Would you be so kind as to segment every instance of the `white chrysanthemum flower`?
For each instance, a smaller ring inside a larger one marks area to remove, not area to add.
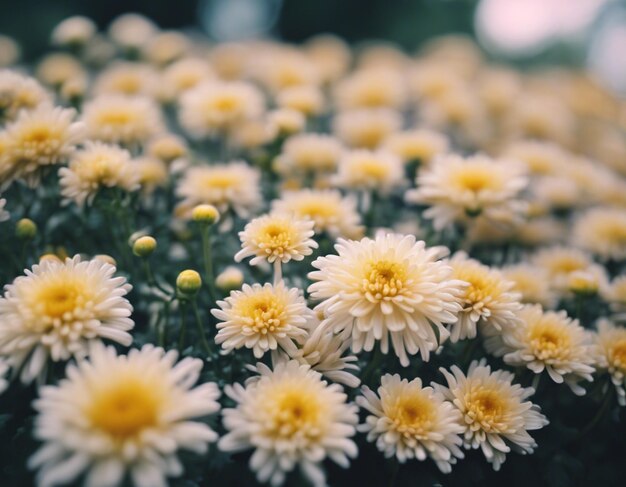
[[[5,287],[4,297],[0,298],[0,353],[16,371],[21,368],[21,381],[27,384],[45,373],[48,358],[56,362],[85,356],[90,342],[109,339],[127,346],[133,341],[128,331],[135,325],[130,318],[132,307],[125,296],[132,289],[124,277],[114,277],[115,267],[99,259],[82,262],[79,256],[63,261],[47,258]]]
[[[83,16],[73,16],[64,20],[57,25],[52,32],[51,37],[52,43],[61,46],[79,46],[83,45],[93,38],[97,31],[97,27],[91,19]]]
[[[531,140],[524,140],[520,141],[516,141],[505,149],[502,155],[507,159],[520,161],[525,164],[530,174],[535,176],[558,175],[568,170],[568,155],[566,151],[556,144],[548,142]]]
[[[180,476],[185,468],[177,456],[177,450],[188,450],[198,454],[206,453],[208,443],[217,440],[217,434],[205,423],[192,419],[218,412],[219,391],[215,383],[204,383],[194,388],[203,365],[200,359],[185,358],[177,363],[178,353],[146,344],[141,350],[133,349],[126,355],[117,355],[113,347],[105,347],[99,344],[90,349],[89,360],[68,366],[66,378],[61,380],[58,385],[44,387],[34,405],[39,414],[36,420],[34,436],[45,443],[30,459],[30,467],[39,469],[37,478],[39,487],[50,487],[71,482],[84,472],[86,485],[97,487],[120,485],[127,473],[136,487],[165,487],[169,484],[166,478]]]
[[[347,403],[347,397],[338,384],[327,385],[319,373],[296,361],[277,364],[273,371],[261,363],[256,366],[261,375],[244,387],[239,384],[225,387],[226,394],[237,403],[236,407],[223,410],[223,424],[229,432],[219,440],[218,447],[224,451],[243,451],[251,448],[255,450],[250,460],[250,468],[255,471],[260,482],[269,482],[274,486],[280,486],[284,481],[287,473],[298,467],[314,486],[319,487],[326,485],[324,472],[320,463],[327,457],[344,468],[348,467],[349,459],[357,456],[357,447],[351,438],[355,434],[358,418],[356,406]]]
[[[226,164],[216,164],[209,166],[195,166],[187,170],[178,184],[176,191],[177,196],[184,198],[181,204],[181,211],[185,212],[200,204],[211,204],[217,207],[220,213],[224,214],[229,210],[234,211],[238,216],[245,218],[260,206],[262,201],[260,189],[260,173],[257,168],[253,168],[241,161],[232,161]]]
[[[315,320],[310,328],[310,333],[303,346],[290,356],[286,353],[272,353],[272,363],[275,364],[293,359],[303,364],[309,365],[312,369],[320,373],[326,378],[334,382],[353,388],[358,387],[361,381],[353,372],[358,373],[359,367],[356,363],[358,359],[355,355],[344,355],[350,347],[350,339],[342,337],[329,331],[315,332],[315,327],[320,324]]]
[[[335,137],[323,134],[311,133],[306,133],[293,136],[286,140],[282,148],[282,151],[273,164],[279,172],[284,173],[309,174],[323,172],[333,172],[336,168],[343,151],[342,145]]]
[[[385,108],[379,108],[375,109],[357,109],[338,113],[333,120],[333,133],[348,145],[352,147],[359,148],[375,149],[391,134],[398,131],[402,124],[402,119],[400,114],[393,110]]]
[[[534,394],[534,388],[525,388],[513,383],[514,375],[502,370],[493,371],[484,361],[473,361],[466,376],[457,366],[452,366],[451,372],[440,369],[446,378],[448,387],[433,383],[435,390],[443,394],[461,413],[463,417],[461,424],[465,427],[464,440],[464,448],[481,449],[488,462],[493,465],[494,470],[498,471],[506,458],[506,454],[513,450],[523,454],[531,454],[537,445],[527,431],[540,429],[549,423],[546,417],[540,413],[540,407],[525,399]]]
[[[579,249],[561,246],[556,246],[539,250],[531,258],[531,263],[547,272],[550,285],[554,290],[561,294],[565,293],[569,288],[572,274],[576,272],[591,272],[598,275],[606,273],[604,269],[594,263],[590,255]]]
[[[286,108],[279,108],[267,113],[267,122],[270,126],[270,129],[280,137],[292,136],[305,131],[306,125],[306,118],[302,113],[292,109]]]
[[[252,84],[245,82],[238,81],[236,82],[209,82],[203,83],[187,91],[181,96],[180,103],[179,119],[182,126],[190,135],[196,138],[204,138],[230,129],[240,123],[260,117],[264,110],[264,101],[262,93]]]
[[[354,352],[373,350],[376,341],[380,341],[380,348],[383,353],[388,353],[390,339],[394,350],[403,366],[409,366],[409,356],[420,352],[424,361],[428,361],[430,351],[436,350],[449,334],[443,324],[457,321],[456,313],[460,311],[459,297],[463,289],[463,283],[451,279],[452,268],[439,260],[448,252],[443,246],[427,249],[423,241],[416,241],[415,237],[380,233],[375,239],[365,238],[360,241],[350,241],[339,239],[335,247],[338,254],[318,258],[311,264],[318,270],[308,274],[314,282],[309,288],[312,299],[322,302],[315,308],[324,314],[325,319],[321,326],[352,336],[352,348]]]
[[[119,143],[127,145],[134,145],[143,143],[158,134],[164,132],[164,123],[160,109],[152,99],[140,96],[126,96],[114,94],[106,94],[95,97],[85,104],[82,117],[87,126],[88,134],[92,139],[108,142]]]
[[[6,378],[10,371],[10,367],[6,360],[0,358],[0,394],[8,388],[10,381]]]
[[[337,105],[340,109],[373,108],[380,107],[401,108],[407,97],[406,85],[402,75],[398,70],[383,67],[377,68],[372,67],[359,70],[337,83],[334,94]]]
[[[581,216],[575,224],[572,232],[574,241],[582,248],[606,260],[621,260],[626,259],[626,212],[623,208],[601,207],[590,210]]]
[[[447,262],[453,269],[452,278],[462,281],[468,284],[461,294],[460,300],[462,309],[458,316],[458,320],[452,325],[451,338],[453,342],[463,339],[476,337],[478,325],[482,325],[482,330],[489,334],[500,332],[509,326],[515,326],[517,322],[516,313],[521,307],[519,294],[513,291],[514,283],[506,279],[501,272],[482,264],[478,261],[467,257],[466,253],[458,252]]]
[[[123,48],[133,50],[138,50],[146,43],[157,34],[158,28],[152,21],[143,15],[132,13],[117,16],[109,26],[108,33],[112,40]]]
[[[73,201],[78,205],[91,204],[99,191],[104,188],[120,188],[126,191],[133,191],[139,188],[139,175],[138,168],[132,163],[130,153],[126,150],[117,146],[104,144],[100,142],[87,142],[84,148],[76,152],[70,161],[69,166],[59,169],[61,193],[66,202]]]
[[[184,58],[169,65],[163,72],[164,94],[168,100],[173,100],[185,92],[194,88],[204,82],[214,79],[215,75],[209,63],[205,60],[197,58]]]
[[[395,456],[401,464],[413,458],[423,461],[428,457],[432,458],[442,472],[450,473],[452,464],[465,456],[459,447],[462,443],[461,435],[465,430],[462,421],[461,413],[439,392],[434,391],[432,387],[424,387],[420,378],[416,378],[409,382],[398,375],[384,374],[381,379],[381,385],[376,393],[364,385],[362,395],[356,398],[357,405],[371,413],[367,416],[365,424],[358,426],[360,431],[367,433],[367,440],[376,443],[377,448],[389,458]]]
[[[268,91],[276,93],[286,89],[300,86],[319,85],[319,76],[315,64],[303,53],[295,49],[274,44],[265,46],[261,49],[255,50],[255,55],[251,57],[248,65],[252,76],[260,82]]]
[[[94,81],[93,92],[95,96],[106,95],[140,96],[152,97],[156,95],[159,88],[160,79],[156,70],[147,64],[132,62],[115,62],[102,71]]]
[[[521,295],[520,299],[521,303],[532,304],[538,303],[547,308],[551,308],[555,306],[557,301],[557,297],[551,287],[550,278],[546,269],[538,266],[526,263],[507,266],[501,269],[502,274],[505,279],[514,283],[512,291]]]
[[[31,110],[43,104],[50,104],[52,101],[52,97],[35,79],[7,69],[0,70],[0,120],[14,120],[18,115],[21,110]]]
[[[141,187],[142,194],[149,195],[153,193],[157,188],[165,186],[168,180],[169,174],[167,164],[160,159],[148,156],[145,156],[135,159],[132,163],[138,176],[138,181]]]
[[[395,154],[405,162],[419,161],[422,164],[427,165],[437,156],[447,153],[450,145],[448,138],[442,133],[426,129],[418,129],[391,134],[383,143],[383,148]]]
[[[626,312],[626,275],[621,275],[616,277],[608,284],[600,288],[601,295],[605,301],[609,303],[612,311],[622,313]]]
[[[10,213],[5,209],[6,203],[6,199],[2,198],[0,200],[0,222],[6,221],[6,220],[10,219]]]
[[[286,192],[279,200],[272,201],[272,211],[279,213],[290,214],[297,218],[307,218],[313,220],[315,233],[326,233],[332,238],[342,237],[349,238],[359,238],[363,233],[363,228],[360,224],[361,218],[357,210],[355,198],[349,197],[343,197],[339,191],[329,190],[306,190]]]
[[[9,36],[0,34],[0,67],[5,67],[10,66],[15,64],[19,61],[21,54],[21,46],[16,40]]]
[[[319,87],[310,85],[302,85],[287,88],[280,91],[276,98],[277,105],[282,108],[294,110],[306,116],[318,115],[325,109],[325,100],[324,95]]]
[[[340,160],[338,171],[334,179],[335,184],[342,188],[354,190],[375,191],[382,193],[388,193],[393,189],[400,186],[404,183],[404,169],[401,159],[392,153],[384,151],[354,150],[345,153]]]
[[[314,221],[307,219],[295,219],[291,216],[279,214],[269,214],[254,219],[248,223],[239,235],[243,247],[235,256],[235,261],[239,262],[247,257],[252,256],[251,265],[256,265],[264,261],[271,263],[278,262],[286,263],[291,260],[300,261],[306,256],[311,255],[313,250],[319,246],[312,238],[314,234]]]
[[[325,82],[330,82],[339,79],[349,68],[352,55],[350,48],[346,42],[340,38],[331,34],[318,34],[309,39],[304,46],[305,52],[308,57],[315,65],[320,76],[320,81]]]
[[[168,31],[162,31],[153,36],[147,44],[143,46],[142,53],[143,57],[151,63],[158,66],[164,66],[182,57],[187,53],[192,50],[192,46],[191,39],[185,33],[173,30]]]
[[[528,184],[521,166],[503,161],[497,161],[481,155],[465,158],[455,155],[438,157],[425,171],[420,173],[417,179],[417,189],[407,192],[406,198],[407,202],[425,204],[431,207],[424,212],[425,217],[433,219],[435,228],[439,230],[454,222],[465,221],[470,217],[480,215],[499,220],[499,213],[519,213],[521,209],[518,198],[520,191]]]
[[[73,122],[76,112],[72,109],[66,109],[49,105],[41,105],[32,110],[21,112],[15,121],[6,127],[6,151],[5,156],[11,168],[7,175],[14,179],[24,179],[31,187],[39,182],[41,174],[41,170],[48,166],[61,164],[67,161],[75,150],[77,144],[82,141],[84,134],[84,125],[80,122]]]
[[[214,309],[210,312],[221,321],[217,325],[218,332],[215,339],[216,343],[221,345],[226,353],[245,347],[251,349],[258,360],[269,350],[276,350],[280,347],[288,353],[293,355],[297,351],[295,343],[302,344],[307,336],[307,329],[313,316],[298,288],[286,288],[282,281],[275,285],[266,284],[262,286],[257,283],[252,286],[244,284],[241,291],[232,291],[226,299],[216,303],[221,309]]]
[[[592,381],[594,369],[592,365],[594,361],[589,333],[579,325],[578,320],[571,320],[564,311],[543,311],[540,305],[527,305],[517,313],[519,320],[515,327],[508,328],[500,335],[489,337],[485,343],[487,350],[494,355],[503,357],[505,363],[515,366],[525,366],[536,374],[540,374],[545,370],[553,381],[559,384],[565,382],[576,395],[583,395],[586,391],[577,383],[583,380]]]
[[[611,377],[611,380],[616,389],[618,401],[621,406],[626,406],[626,327],[616,325],[606,319],[600,319],[597,324],[598,331],[596,337],[597,346],[595,355],[597,366],[601,369],[608,371]]]
[[[47,85],[60,88],[68,84],[86,83],[87,79],[87,74],[80,61],[75,57],[69,54],[63,53],[53,53],[44,57],[38,64],[36,70],[36,75],[38,79]]]
[[[148,155],[161,160],[169,164],[178,159],[182,158],[188,154],[189,150],[186,140],[178,135],[170,133],[162,133],[149,140],[145,149]]]

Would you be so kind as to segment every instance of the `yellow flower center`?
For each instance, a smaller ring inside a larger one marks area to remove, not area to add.
[[[462,190],[467,190],[476,193],[486,190],[499,190],[502,186],[501,182],[494,174],[492,169],[485,167],[474,167],[470,166],[455,172],[453,176],[453,182]]]
[[[233,94],[225,94],[217,98],[214,102],[214,108],[220,111],[225,112],[232,112],[236,110],[240,105],[240,101],[238,97]]]
[[[372,159],[367,159],[369,160],[364,160],[359,163],[358,169],[365,178],[370,179],[382,180],[386,177],[388,173],[388,169],[385,165],[380,163],[380,161]]]
[[[384,261],[372,261],[366,266],[364,277],[362,281],[362,289],[369,301],[376,302],[387,298],[391,298],[401,294],[406,284],[407,275],[405,266],[398,262]]]
[[[314,392],[307,390],[297,384],[277,384],[270,390],[266,401],[260,403],[260,409],[266,413],[269,419],[266,426],[266,434],[274,438],[288,440],[298,437],[314,440],[324,435],[324,430],[327,407]]]
[[[22,137],[22,141],[26,143],[30,143],[39,144],[46,142],[50,139],[55,137],[55,133],[54,135],[48,126],[41,125],[33,127],[25,133]]]
[[[273,221],[263,228],[257,238],[258,244],[268,256],[273,255],[280,258],[292,247],[293,243],[296,239],[296,235],[293,227],[286,221]]]
[[[94,427],[106,433],[119,441],[137,437],[144,430],[158,425],[160,409],[162,399],[157,388],[138,377],[131,377],[123,376],[95,392],[87,411],[87,415]]]
[[[373,124],[362,128],[360,132],[356,135],[357,145],[363,147],[372,149],[378,146],[383,138],[387,135],[387,131],[384,127]]]
[[[128,124],[134,122],[136,118],[135,113],[129,110],[117,109],[111,109],[100,112],[97,116],[97,120],[99,124],[108,125],[115,125],[119,126]]]
[[[587,263],[580,260],[574,257],[564,256],[553,260],[550,264],[550,268],[553,273],[570,273],[578,270],[582,270],[587,267]]]
[[[563,326],[552,321],[549,316],[545,317],[529,329],[529,337],[531,345],[536,356],[542,360],[565,358],[571,343],[570,337],[566,330]]]
[[[138,94],[141,88],[141,82],[137,76],[128,76],[121,76],[115,80],[112,84],[115,91],[129,95]]]
[[[240,182],[240,178],[233,174],[229,172],[218,172],[220,173],[215,173],[205,178],[205,185],[210,189],[218,189],[225,190],[231,188],[235,186]]]
[[[493,431],[501,431],[503,427],[502,423],[508,408],[507,400],[496,390],[480,387],[476,390],[472,390],[465,396],[466,412],[466,417],[475,422],[480,423],[482,428],[488,432]]]
[[[423,393],[406,393],[397,398],[387,413],[388,417],[392,420],[396,430],[400,433],[414,436],[427,434],[435,417],[435,410],[431,401]]]
[[[263,289],[252,295],[243,296],[234,303],[233,310],[235,315],[242,317],[246,329],[252,333],[265,335],[276,332],[285,326],[285,316],[286,304],[284,300],[270,289]]]
[[[626,339],[620,339],[611,345],[609,353],[612,366],[626,373]]]
[[[474,308],[477,304],[484,305],[490,302],[500,294],[498,288],[498,281],[489,275],[488,271],[480,267],[465,263],[453,265],[454,271],[454,278],[467,282],[469,285],[465,291],[465,302]]]
[[[311,218],[317,221],[318,219],[325,220],[335,217],[337,214],[337,207],[335,204],[322,200],[308,200],[299,204],[297,208],[299,215]]]

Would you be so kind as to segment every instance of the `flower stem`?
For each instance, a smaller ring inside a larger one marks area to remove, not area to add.
[[[203,252],[203,256],[205,272],[205,281],[206,281],[212,303],[216,301],[215,279],[213,269],[211,250],[210,228],[205,224],[201,230]]]
[[[192,301],[192,307],[198,329],[198,331],[202,345],[209,356],[211,355],[211,350],[208,342],[206,336],[196,299],[194,298]]]
[[[186,330],[187,322],[187,304],[186,300],[180,300],[181,325],[180,328],[178,340],[178,349],[181,353],[184,347]]]
[[[277,260],[274,261],[274,278],[273,282],[274,286],[277,286],[282,279],[282,268],[281,261],[277,259]]]

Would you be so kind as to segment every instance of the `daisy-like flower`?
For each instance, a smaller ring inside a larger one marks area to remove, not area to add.
[[[249,166],[241,161],[233,161],[226,164],[215,164],[211,166],[195,166],[187,170],[176,188],[176,194],[180,197],[184,198],[180,205],[183,212],[189,211],[194,207],[200,204],[211,204],[217,207],[221,214],[225,214],[229,209],[234,211],[238,216],[245,218],[249,216],[251,212],[260,206],[262,200],[260,190],[260,174],[258,169]]]
[[[336,115],[333,121],[333,132],[343,141],[349,146],[357,148],[375,149],[391,134],[399,130],[402,124],[401,116],[395,111],[387,108],[378,108],[374,109],[359,109],[342,112]]]
[[[545,269],[538,266],[526,263],[522,263],[501,268],[502,274],[505,279],[514,283],[512,291],[521,294],[520,302],[527,304],[540,304],[547,308],[551,308],[556,305],[557,297],[551,287],[549,275]]]
[[[501,272],[482,264],[476,260],[468,258],[464,252],[458,252],[448,261],[453,270],[452,278],[468,283],[463,291],[460,300],[462,309],[458,316],[458,320],[452,325],[451,338],[453,342],[463,339],[476,337],[478,325],[482,325],[484,331],[489,334],[499,332],[517,323],[516,313],[521,307],[519,294],[513,291],[515,284],[504,277]]]
[[[498,221],[500,212],[517,213],[521,212],[521,204],[518,199],[520,191],[526,186],[527,180],[523,174],[523,168],[517,164],[494,160],[482,155],[465,158],[455,155],[439,157],[427,170],[419,174],[417,181],[417,189],[407,192],[406,198],[407,202],[425,204],[431,207],[424,212],[425,217],[433,219],[435,228],[439,230],[452,223],[465,221],[480,214]]]
[[[159,187],[163,187],[167,182],[169,174],[167,164],[162,160],[152,157],[146,156],[134,160],[133,164],[138,175],[139,182],[143,195],[150,195]]]
[[[333,172],[337,166],[343,150],[341,143],[334,137],[328,135],[312,133],[306,133],[293,136],[286,140],[282,148],[282,152],[274,162],[274,165],[279,172],[283,173],[310,174],[322,172]]]
[[[575,224],[572,232],[574,241],[582,248],[594,254],[603,259],[607,260],[611,259],[618,260],[626,259],[626,211],[621,208],[602,207],[592,209],[581,216]]]
[[[53,44],[61,46],[81,46],[85,44],[94,37],[97,31],[97,27],[91,19],[81,16],[73,16],[64,20],[57,25],[52,32],[51,36],[51,40]]]
[[[600,289],[603,299],[610,304],[612,311],[622,313],[626,312],[626,275],[620,275],[613,279],[610,284],[605,286]]]
[[[385,194],[404,183],[404,169],[401,159],[390,152],[362,150],[353,150],[344,154],[340,161],[338,171],[335,178],[335,184],[340,187],[353,190],[376,191]]]
[[[381,107],[400,108],[406,98],[407,92],[404,80],[400,72],[389,68],[366,68],[358,71],[336,84],[335,97],[339,109],[374,108]]]
[[[84,107],[82,117],[87,127],[89,137],[103,142],[118,143],[131,146],[142,143],[164,131],[164,123],[160,109],[152,99],[141,96],[126,96],[115,94],[105,94],[92,98]]]
[[[621,406],[626,406],[626,327],[619,326],[606,319],[600,319],[597,324],[596,344],[597,344],[595,357],[597,365],[600,369],[605,370],[610,374],[612,382],[616,389],[618,401]]]
[[[174,99],[184,92],[197,86],[204,82],[215,78],[215,74],[208,63],[202,59],[194,58],[185,58],[173,63],[166,68],[163,73],[163,82],[165,85],[165,95],[167,99]]]
[[[234,82],[209,82],[203,83],[185,92],[180,99],[179,119],[182,126],[190,135],[196,138],[204,138],[230,129],[234,126],[245,121],[255,119],[261,116],[264,110],[264,100],[260,91],[253,85],[246,82],[238,81]]]
[[[465,456],[459,447],[463,442],[459,435],[465,432],[461,414],[451,403],[445,400],[443,395],[432,388],[423,386],[421,379],[417,378],[410,381],[403,379],[398,375],[385,374],[381,379],[381,385],[378,389],[377,394],[366,386],[362,387],[362,396],[357,397],[356,403],[371,414],[367,416],[365,424],[358,426],[360,431],[367,433],[367,441],[376,442],[377,447],[387,458],[395,456],[402,463],[414,458],[423,461],[428,457],[432,458],[443,473],[450,473],[452,464]]]
[[[150,66],[142,63],[126,62],[117,62],[112,64],[99,74],[94,83],[93,90],[95,95],[113,94],[131,96],[144,95],[142,96],[151,97],[155,95],[159,85],[160,79],[156,71]]]
[[[547,425],[548,421],[538,406],[527,400],[535,392],[533,388],[525,388],[513,383],[514,375],[502,370],[493,371],[484,361],[473,361],[466,376],[457,366],[452,366],[451,372],[440,368],[447,381],[447,387],[433,383],[435,390],[443,394],[462,414],[462,424],[464,428],[464,446],[468,449],[481,449],[488,462],[493,465],[494,470],[498,471],[506,458],[506,454],[513,450],[523,454],[531,454],[537,445],[533,438],[529,435],[528,431],[537,430]]]
[[[199,377],[202,366],[201,360],[188,357],[177,363],[178,352],[146,345],[140,350],[134,349],[127,355],[117,355],[114,348],[99,344],[90,349],[89,359],[68,366],[66,377],[58,385],[43,387],[34,405],[39,414],[36,420],[34,435],[45,443],[30,459],[30,467],[38,469],[38,485],[51,487],[71,482],[84,472],[86,485],[101,487],[120,485],[127,473],[136,487],[167,487],[166,477],[181,476],[184,467],[176,455],[178,450],[188,450],[198,454],[206,453],[208,443],[217,440],[217,434],[205,423],[192,419],[218,412],[219,391],[215,383],[205,383],[193,388]]]
[[[572,274],[576,272],[591,272],[595,274],[604,274],[605,270],[594,264],[593,260],[590,255],[579,249],[561,246],[555,246],[540,250],[531,257],[531,263],[547,272],[550,285],[554,290],[562,294],[568,290],[571,280]]]
[[[349,371],[358,372],[360,367],[355,363],[358,359],[353,355],[344,355],[350,346],[350,340],[328,331],[321,333],[315,333],[315,329],[312,329],[303,346],[291,355],[276,353],[272,354],[272,360],[274,364],[292,359],[309,366],[331,381],[353,388],[359,386],[361,380]]]
[[[363,234],[363,229],[361,225],[361,218],[357,210],[355,198],[349,197],[343,197],[339,191],[333,190],[306,190],[287,192],[280,199],[272,202],[272,212],[294,215],[297,218],[307,218],[313,220],[316,234],[326,233],[333,238],[341,237],[352,238],[357,238]]]
[[[437,156],[447,153],[449,148],[449,140],[444,134],[434,131],[426,129],[419,129],[409,131],[393,133],[383,142],[383,148],[395,154],[405,162],[410,162],[417,161],[421,164],[427,165]]]
[[[7,126],[5,135],[6,146],[5,153],[10,169],[3,177],[4,184],[14,179],[23,179],[31,186],[36,185],[40,179],[42,170],[47,166],[56,165],[66,162],[75,150],[77,144],[82,141],[84,134],[84,124],[73,121],[76,113],[74,109],[66,109],[49,105],[41,105],[32,110],[21,112],[15,121]]]
[[[182,158],[188,154],[189,150],[185,139],[177,135],[170,133],[162,133],[151,139],[148,143],[146,149],[147,154],[169,164],[178,159]]]
[[[553,381],[559,384],[565,382],[576,395],[583,395],[586,391],[577,383],[583,380],[592,381],[593,366],[594,361],[589,333],[579,325],[578,320],[571,320],[564,311],[543,311],[540,305],[527,305],[517,313],[520,322],[500,335],[489,337],[485,343],[487,350],[497,356],[501,356],[507,364],[515,366],[525,366],[536,374],[540,374],[545,370]]]
[[[43,104],[50,104],[52,101],[52,97],[36,80],[32,78],[7,69],[4,69],[0,71],[0,120],[14,120],[18,115],[21,110],[31,110]]]
[[[536,176],[557,175],[563,172],[568,164],[568,153],[558,145],[553,143],[541,141],[526,140],[516,141],[505,149],[503,153],[503,158],[520,161],[525,164],[530,174]]]
[[[355,353],[372,350],[378,340],[383,353],[388,353],[390,340],[402,366],[409,366],[409,355],[415,355],[419,351],[424,361],[429,360],[429,353],[437,348],[449,335],[443,324],[457,321],[456,313],[460,311],[458,299],[462,292],[464,284],[451,278],[452,269],[440,260],[448,250],[438,246],[427,250],[424,241],[416,241],[415,237],[380,233],[373,239],[365,238],[360,241],[339,240],[335,247],[338,254],[318,258],[312,264],[317,270],[308,275],[315,282],[308,288],[312,298],[320,302],[316,309],[324,314],[326,320],[320,325],[352,337],[352,348]]]
[[[16,278],[13,283],[6,286],[4,295],[0,300],[0,354],[16,371],[21,369],[21,381],[28,384],[36,378],[42,378],[49,358],[53,361],[67,360],[72,357],[81,358],[87,354],[89,343],[103,339],[108,339],[127,346],[131,344],[132,338],[128,332],[135,325],[130,318],[132,307],[125,296],[132,289],[123,277],[113,277],[116,270],[114,266],[98,259],[83,262],[78,255],[63,262],[58,259],[47,259],[25,271],[25,275]]]
[[[281,91],[276,98],[277,103],[279,107],[294,110],[305,116],[311,116],[320,114],[324,110],[325,104],[324,94],[317,86],[303,85],[287,88]]]
[[[226,353],[245,347],[252,350],[256,358],[260,358],[269,350],[275,350],[279,347],[289,354],[295,354],[297,350],[295,343],[303,344],[307,334],[307,329],[314,313],[308,309],[304,299],[297,288],[286,288],[282,281],[273,286],[269,284],[262,286],[258,283],[251,286],[245,284],[240,291],[233,291],[225,300],[216,302],[220,309],[214,309],[210,312],[222,322],[217,324],[218,332],[215,339],[216,343],[221,345]]]
[[[239,236],[243,247],[235,256],[235,261],[239,262],[247,257],[253,256],[250,265],[256,265],[264,261],[271,263],[286,263],[291,260],[300,261],[306,256],[311,255],[313,250],[319,246],[312,238],[314,234],[314,221],[307,219],[298,220],[288,215],[270,214],[256,218],[249,222]]]
[[[322,379],[321,374],[296,361],[277,364],[273,371],[263,364],[256,365],[261,376],[249,382],[245,388],[239,384],[225,386],[225,393],[237,403],[236,407],[223,410],[223,424],[229,432],[219,440],[218,447],[224,451],[255,450],[250,460],[250,468],[255,471],[260,482],[269,482],[274,486],[280,486],[284,481],[287,473],[299,467],[303,474],[314,486],[319,487],[326,485],[324,472],[321,463],[327,457],[344,468],[348,467],[350,458],[357,457],[357,447],[351,438],[355,434],[358,418],[356,406],[347,403],[347,397],[338,384],[329,385]]]
[[[100,142],[87,142],[84,148],[76,152],[72,158],[68,167],[63,167],[59,170],[61,193],[66,202],[73,201],[78,205],[91,204],[99,191],[104,188],[120,188],[126,191],[133,191],[139,188],[139,180],[140,174],[137,167],[132,163],[130,153],[126,150],[118,146],[104,144]]]

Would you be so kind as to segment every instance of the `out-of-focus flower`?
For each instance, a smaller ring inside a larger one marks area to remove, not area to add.
[[[530,304],[540,304],[547,308],[551,308],[555,306],[557,297],[552,288],[547,270],[539,266],[526,263],[507,266],[501,269],[503,278],[514,283],[511,291],[521,294],[520,302]]]
[[[596,255],[602,259],[607,260],[611,259],[619,261],[626,258],[626,210],[618,208],[600,207],[589,210],[577,220],[572,231],[574,242],[584,249]]]
[[[380,108],[376,109],[359,109],[342,112],[336,115],[333,121],[333,132],[343,141],[348,145],[354,147],[372,149],[376,148],[391,134],[397,131],[401,128],[402,122],[400,115],[396,111],[385,108]]]
[[[606,319],[601,319],[597,324],[598,331],[596,337],[597,348],[595,357],[599,368],[608,372],[616,389],[618,401],[621,406],[626,406],[626,327],[619,326]]]
[[[34,79],[10,70],[0,70],[0,120],[14,120],[22,109],[27,110],[31,110],[43,104],[50,104],[52,100],[51,95]]]
[[[95,80],[93,88],[95,95],[115,94],[129,96],[139,96],[154,97],[157,93],[159,82],[160,81],[157,73],[153,68],[148,65],[140,63],[122,62],[118,62],[111,65],[101,72]]]
[[[345,189],[367,191],[373,191],[384,194],[388,193],[393,189],[401,186],[404,182],[404,172],[401,159],[392,153],[383,151],[361,150],[347,151],[341,158],[334,182],[338,186]]]
[[[360,70],[337,83],[335,90],[335,98],[338,108],[345,109],[388,107],[398,109],[402,106],[406,99],[406,88],[404,80],[401,74],[394,70],[386,68],[370,68]]]
[[[303,86],[305,85],[283,89],[278,95],[276,100],[279,107],[292,109],[297,111],[308,117],[318,115],[325,109],[325,102],[324,95],[318,87],[314,86]]]
[[[84,45],[93,38],[97,30],[96,26],[92,20],[83,16],[72,16],[59,23],[54,29],[51,35],[51,39],[52,43],[60,46],[79,47]]]
[[[405,162],[418,162],[421,164],[427,165],[437,156],[447,153],[449,148],[449,142],[447,137],[441,133],[427,129],[417,129],[392,134],[384,141],[383,148],[395,154]]]

